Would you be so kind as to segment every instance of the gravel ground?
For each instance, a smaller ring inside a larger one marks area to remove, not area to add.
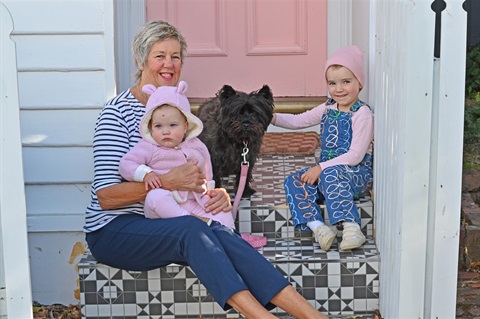
[[[36,319],[80,319],[81,317],[80,305],[71,305],[67,306],[60,304],[46,305],[42,305],[34,301],[33,308],[33,317]]]

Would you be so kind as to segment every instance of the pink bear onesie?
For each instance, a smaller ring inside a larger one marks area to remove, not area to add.
[[[205,192],[199,193],[188,191],[171,191],[160,188],[156,188],[149,191],[145,199],[144,210],[146,218],[170,218],[194,214],[200,217],[209,218],[231,228],[235,228],[232,212],[222,212],[215,215],[205,212],[205,204],[210,198],[205,191],[214,188],[214,184],[210,156],[206,145],[198,139],[198,135],[202,132],[203,124],[200,119],[191,113],[191,108],[185,93],[188,87],[186,82],[180,81],[178,87],[170,86],[163,86],[156,88],[150,84],[143,86],[143,91],[150,95],[146,107],[145,113],[142,118],[139,127],[142,138],[131,150],[124,155],[119,164],[119,172],[126,180],[142,182],[145,175],[152,171],[158,174],[165,174],[175,167],[196,159],[207,180],[204,186]],[[187,132],[183,141],[174,148],[163,147],[154,140],[149,129],[149,122],[155,109],[160,106],[166,104],[178,108],[186,118],[188,123]]]

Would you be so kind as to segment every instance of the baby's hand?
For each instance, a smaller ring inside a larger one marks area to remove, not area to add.
[[[318,181],[319,178],[322,171],[321,167],[319,165],[315,165],[315,166],[311,168],[307,171],[301,176],[301,181],[308,184],[313,184]]]
[[[160,188],[161,186],[161,181],[157,174],[154,172],[150,172],[146,174],[144,178],[145,188],[147,190],[151,189]]]

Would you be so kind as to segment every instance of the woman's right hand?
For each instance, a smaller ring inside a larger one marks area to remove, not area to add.
[[[148,190],[145,189],[145,184],[138,182],[124,182],[104,188],[97,191],[97,196],[101,207],[106,210],[118,208],[144,200],[147,194]],[[174,168],[169,172],[160,176],[162,186],[160,187],[167,190],[176,190],[193,191],[203,193],[204,191],[205,176],[197,165],[197,160]]]
[[[203,186],[205,182],[205,176],[197,165],[198,160],[196,160],[174,168],[169,172],[165,174],[161,175],[162,188],[169,190],[192,191],[200,193],[204,192]]]

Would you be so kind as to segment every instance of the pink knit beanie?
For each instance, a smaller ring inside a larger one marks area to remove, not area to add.
[[[340,65],[345,67],[349,69],[355,76],[363,89],[365,80],[364,65],[364,60],[363,53],[358,46],[353,45],[353,46],[344,47],[337,50],[327,59],[325,67],[325,75],[328,68],[333,65]]]
[[[142,118],[140,125],[140,132],[142,136],[151,142],[155,142],[149,131],[148,124],[152,116],[153,111],[159,106],[166,104],[178,108],[186,118],[188,122],[187,134],[184,140],[188,140],[199,135],[203,129],[203,124],[201,120],[191,113],[191,107],[186,94],[188,87],[187,83],[184,81],[180,81],[178,86],[160,86],[158,88],[151,84],[144,85],[142,89],[144,93],[151,94],[147,102],[144,116]]]

